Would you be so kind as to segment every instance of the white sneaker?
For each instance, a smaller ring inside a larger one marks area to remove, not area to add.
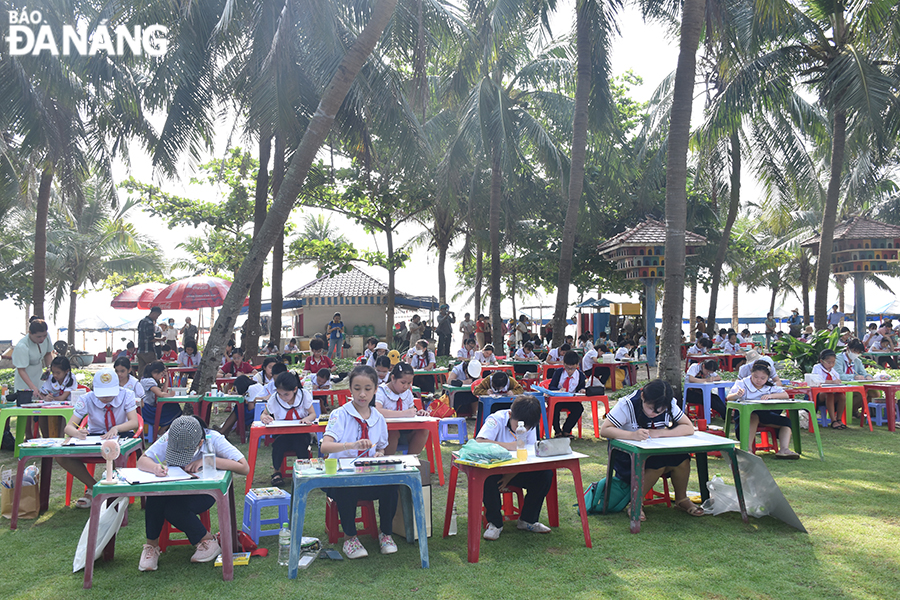
[[[218,543],[214,539],[202,540],[197,546],[195,551],[190,560],[195,563],[203,563],[212,561],[221,553],[221,549]]]
[[[343,550],[346,556],[350,559],[354,559],[367,557],[368,553],[359,540],[357,535],[346,540],[343,545]]]
[[[552,531],[551,528],[539,522],[531,523],[526,522],[518,519],[517,524],[517,529],[522,530],[526,530],[530,532],[537,533],[549,533]]]
[[[145,572],[146,571],[153,571],[157,570],[160,553],[159,547],[144,543],[139,564],[139,571]]]
[[[502,532],[502,528],[498,528],[492,523],[488,523],[487,527],[482,537],[486,540],[493,541],[497,540]]]
[[[390,535],[380,534],[379,536],[380,550],[381,554],[392,554],[397,552],[398,548],[396,544]]]

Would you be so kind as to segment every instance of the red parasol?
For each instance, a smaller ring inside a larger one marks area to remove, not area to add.
[[[146,309],[150,309],[150,303],[160,291],[166,287],[166,284],[153,282],[135,285],[126,289],[114,298],[111,302],[111,307],[118,309],[132,309],[137,308]]]
[[[198,276],[179,280],[162,289],[155,297],[149,306],[158,306],[163,310],[175,310],[180,309],[187,310],[221,306],[232,282],[216,277]],[[246,299],[244,305],[249,304]]]

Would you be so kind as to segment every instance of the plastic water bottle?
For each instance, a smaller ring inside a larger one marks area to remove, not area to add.
[[[215,479],[217,475],[216,466],[216,457],[211,440],[211,435],[207,433],[205,445],[202,458],[202,479]]]
[[[526,430],[522,421],[520,420],[517,425],[516,432],[516,437],[517,457],[519,461],[527,461],[526,438]]]
[[[278,552],[278,564],[282,566],[287,566],[289,563],[291,540],[291,534],[288,523],[284,523],[279,532],[278,539],[279,543]]]

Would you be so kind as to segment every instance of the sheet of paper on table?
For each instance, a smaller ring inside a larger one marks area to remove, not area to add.
[[[392,423],[396,422],[403,423],[428,422],[440,420],[434,417],[422,416],[407,417],[385,418],[385,422]]]
[[[643,441],[627,440],[622,440],[628,443],[641,448],[652,449],[657,449],[661,448],[674,449],[695,447],[707,445],[714,446],[720,445],[726,443],[731,443],[735,445],[736,441],[713,435],[703,432],[696,432],[692,435],[686,436],[649,438]]]
[[[87,435],[85,439],[83,440],[76,438],[71,438],[67,441],[65,445],[70,446],[88,446],[99,445],[103,443],[102,435]]]
[[[260,421],[254,421],[252,426],[257,427],[277,428],[280,427],[303,426],[313,425],[318,424],[314,422],[312,423],[303,422],[296,420],[277,420],[267,424],[269,425],[264,424]]]
[[[163,477],[158,476],[152,473],[141,470],[137,468],[120,468],[116,469],[119,479],[125,483],[133,484],[154,483],[178,481],[196,479],[196,476],[190,474],[179,467],[172,466],[168,468],[168,474]]]
[[[419,468],[420,464],[419,457],[407,455],[388,455],[377,459],[369,458],[369,460],[401,460],[404,468]],[[352,471],[355,467],[353,463],[356,458],[339,458],[339,469]]]

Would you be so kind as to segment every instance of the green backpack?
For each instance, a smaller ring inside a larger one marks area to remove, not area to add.
[[[626,507],[630,500],[630,489],[629,485],[617,477],[613,477],[609,498],[610,506],[606,513],[621,512]],[[585,493],[585,504],[588,514],[603,514],[603,498],[607,480],[605,478],[590,485]]]

